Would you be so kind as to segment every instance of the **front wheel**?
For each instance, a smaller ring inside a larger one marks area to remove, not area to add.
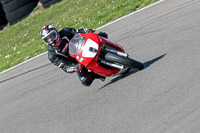
[[[144,69],[144,65],[142,63],[127,57],[123,57],[113,53],[109,53],[109,52],[105,54],[105,58],[106,60],[111,62],[120,64],[130,68],[132,68],[140,70]]]

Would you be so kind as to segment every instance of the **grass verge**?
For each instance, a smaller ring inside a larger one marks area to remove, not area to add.
[[[90,0],[62,0],[61,2],[54,5],[47,9],[43,9],[40,4],[34,9],[32,14],[27,18],[20,22],[14,25],[10,26],[6,28],[2,31],[0,31],[0,72],[1,72],[17,64],[27,60],[34,56],[46,51],[48,47],[42,41],[39,33],[41,29],[44,25],[51,24],[55,26],[60,31],[63,27],[84,28],[97,28],[106,23],[136,10],[144,7],[160,0],[96,0],[98,1]]]

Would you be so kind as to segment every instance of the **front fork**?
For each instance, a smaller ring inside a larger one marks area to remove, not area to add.
[[[112,66],[110,67],[116,68],[121,70],[125,68],[123,65],[116,64],[111,62],[106,61],[102,59],[101,62],[103,64],[107,65],[108,66]],[[105,47],[104,50],[105,52],[109,52],[119,55],[119,56],[128,57],[128,53],[127,55],[126,50],[124,53],[114,49],[110,49]]]
[[[117,50],[106,48],[105,47],[105,51],[108,52],[114,53],[120,56],[127,57],[128,57],[128,53],[127,55],[126,50],[124,53]]]

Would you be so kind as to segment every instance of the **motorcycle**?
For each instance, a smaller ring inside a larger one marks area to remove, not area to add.
[[[112,76],[120,74],[128,73],[129,70],[133,68],[139,70],[140,70],[144,69],[144,65],[141,62],[131,59],[124,49],[119,45],[103,37],[102,37],[95,33],[91,33],[83,34],[79,33],[75,35],[74,35],[69,44],[69,55],[74,58],[85,67],[89,71],[91,71],[99,75],[106,77]]]

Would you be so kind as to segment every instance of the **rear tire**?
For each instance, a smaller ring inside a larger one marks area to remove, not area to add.
[[[127,57],[123,57],[115,54],[113,53],[109,53],[109,52],[105,54],[105,58],[106,60],[114,63],[118,63],[127,67],[136,69],[140,70],[144,69],[144,65],[142,63]]]

